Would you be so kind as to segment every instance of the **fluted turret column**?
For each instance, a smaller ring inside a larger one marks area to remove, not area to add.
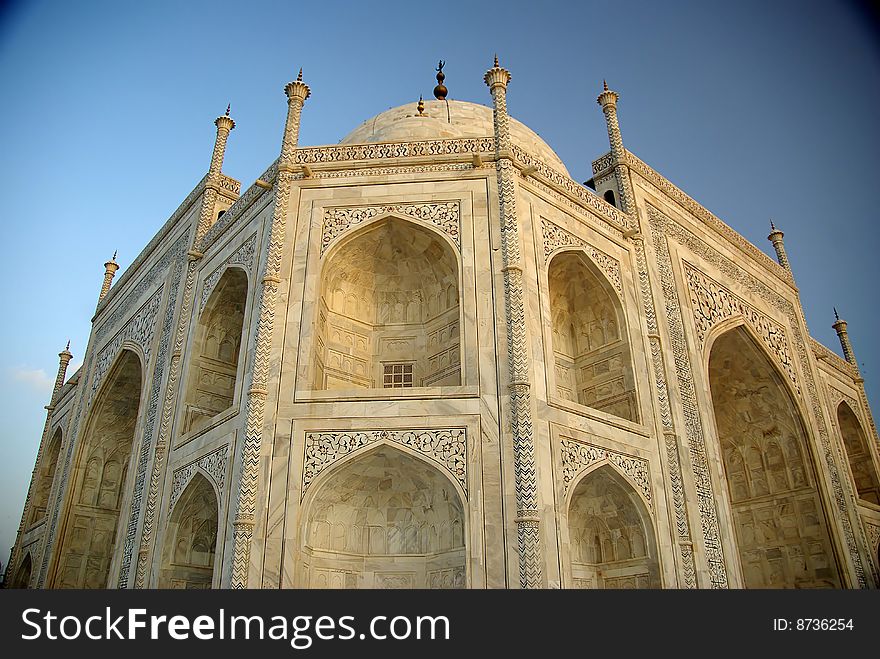
[[[241,477],[236,512],[233,524],[233,556],[231,588],[248,588],[251,547],[255,520],[255,510],[259,471],[259,459],[263,435],[266,397],[268,393],[269,363],[277,297],[280,280],[281,261],[286,229],[286,217],[293,177],[297,170],[294,163],[298,142],[301,113],[305,100],[310,96],[310,89],[302,80],[302,69],[296,80],[286,85],[284,90],[288,99],[288,111],[284,130],[276,180],[272,222],[259,301],[259,317],[254,347],[254,362],[251,382],[247,394],[247,409],[244,442],[241,460]]]
[[[511,77],[507,70],[500,67],[496,56],[493,67],[486,72],[484,79],[492,94],[501,231],[501,238],[507,330],[511,441],[514,452],[514,471],[517,507],[515,521],[517,530],[520,588],[539,588],[543,586],[540,523],[538,511],[535,455],[531,414],[530,365],[525,323],[523,273],[516,203],[516,182],[511,150],[510,123],[506,103],[506,89]]]
[[[68,341],[64,350],[59,353],[59,364],[53,389],[49,402],[45,407],[47,413],[43,431],[28,490],[15,544],[11,553],[9,562],[6,570],[4,582],[8,583],[18,568],[18,563],[20,559],[20,546],[21,536],[25,528],[26,522],[30,516],[30,508],[35,481],[42,466],[42,462],[50,432],[52,414],[65,381],[67,368],[73,356],[69,350],[70,342]]]
[[[782,231],[775,227],[775,226],[771,220],[771,232],[768,236],[768,240],[770,240],[776,253],[778,263],[791,274],[792,273],[790,263],[788,259],[783,240],[784,235]]]
[[[219,192],[220,180],[227,142],[231,131],[235,126],[234,120],[229,116],[230,106],[227,106],[226,113],[216,118],[214,123],[217,129],[213,151],[205,185],[205,190],[200,211],[200,215],[194,245],[198,246],[215,219],[214,210]]]
[[[847,327],[847,322],[839,317],[836,307],[834,310],[836,321],[832,325],[838,336],[845,359],[858,370],[858,366],[850,340],[848,336]]]
[[[603,90],[597,98],[597,102],[601,107],[605,116],[616,180],[617,180],[621,210],[628,214],[635,213],[634,197],[630,180],[625,149],[623,144],[616,107],[620,95],[608,88],[607,83],[603,81]]]
[[[102,283],[102,287],[99,296],[98,302],[100,303],[107,295],[111,287],[113,279],[120,266],[116,261],[116,252],[114,252],[113,257],[109,261],[104,264],[105,268],[104,278]]]

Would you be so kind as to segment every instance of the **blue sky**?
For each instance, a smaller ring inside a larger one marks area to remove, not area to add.
[[[540,134],[556,150],[577,181],[589,178],[591,160],[608,150],[604,121],[595,100],[604,77],[621,95],[619,111],[625,145],[767,253],[770,218],[783,229],[811,335],[838,352],[832,305],[846,318],[872,401],[880,400],[880,344],[876,342],[879,214],[875,203],[880,145],[880,38],[865,13],[844,2],[524,2],[226,2],[19,2],[0,10],[0,78],[5,86],[0,111],[0,167],[5,255],[0,264],[2,304],[7,320],[0,328],[0,407],[4,420],[0,432],[0,561],[5,563],[18,526],[60,351],[69,338],[76,368],[86,345],[105,262],[115,249],[125,269],[206,171],[213,142],[213,120],[230,102],[237,127],[230,140],[223,171],[249,185],[278,154],[286,104],[282,89],[301,66],[313,93],[304,110],[300,144],[333,144],[364,120],[390,107],[431,97],[437,59],[444,59],[450,98],[490,103],[482,77],[495,52],[513,75],[508,95],[509,112]]]

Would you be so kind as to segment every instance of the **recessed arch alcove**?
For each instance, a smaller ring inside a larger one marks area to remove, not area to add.
[[[561,398],[635,422],[639,421],[631,353],[622,305],[609,281],[582,251],[561,251],[551,259],[548,269],[548,277],[552,331],[552,346],[555,364],[556,391]]]
[[[661,587],[660,581],[657,548],[650,514],[642,500],[630,483],[608,463],[590,471],[579,480],[572,493],[568,508],[568,529],[572,587],[579,588],[633,589]]]
[[[21,561],[13,577],[9,587],[15,589],[25,589],[29,587],[32,573],[32,561],[30,552],[29,551]]]
[[[316,490],[305,500],[302,552],[301,586],[313,588],[465,588],[466,582],[465,507],[457,489],[442,471],[428,462],[387,444],[382,444],[344,461],[310,486]]]
[[[852,408],[843,400],[837,407],[837,420],[858,498],[880,506],[880,484],[864,431]]]
[[[197,471],[173,508],[166,531],[162,559],[162,566],[159,577],[159,587],[177,589],[201,589],[212,588],[218,531],[218,503],[215,489],[204,475]]]
[[[718,336],[711,345],[708,370],[713,409],[745,588],[808,588],[839,587],[841,582],[802,417],[785,379],[746,328],[740,324]]]
[[[42,457],[34,488],[34,492],[31,507],[31,515],[29,523],[32,524],[45,517],[51,489],[55,474],[62,441],[62,431],[59,427],[52,436]]]
[[[461,385],[460,293],[458,260],[454,248],[433,230],[412,221],[396,217],[386,217],[354,231],[325,255],[321,274],[312,363],[313,369],[312,388],[318,390],[370,389],[453,386]]]
[[[185,413],[181,429],[183,433],[198,431],[210,424],[212,419],[233,405],[238,376],[245,308],[247,300],[248,282],[246,273],[238,267],[228,267],[223,273],[210,295],[199,317],[192,346],[192,359],[190,364],[185,393]]]
[[[64,535],[59,548],[55,588],[105,588],[108,584],[110,567],[132,451],[142,392],[142,368],[140,358],[131,350],[123,349],[105,377],[88,418],[76,467]]]

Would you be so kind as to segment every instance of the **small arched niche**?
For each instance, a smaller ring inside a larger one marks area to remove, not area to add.
[[[159,588],[184,589],[206,589],[211,588],[213,578],[218,530],[218,503],[214,488],[202,474],[196,473],[175,505],[166,530],[159,584]]]
[[[631,354],[621,303],[610,283],[587,257],[580,251],[565,251],[554,256],[549,265],[548,276],[552,325],[552,346],[555,362],[556,389],[561,398],[632,421],[638,422],[638,414]]]
[[[574,588],[637,589],[661,587],[656,545],[650,516],[644,504],[629,482],[608,465],[603,465],[583,477],[572,494],[568,512],[568,523],[572,584]]]
[[[859,420],[846,402],[841,402],[837,409],[838,422],[850,468],[859,499],[875,504],[880,506],[880,484],[865,435]]]
[[[185,398],[185,416],[182,428],[183,433],[193,432],[208,426],[213,418],[233,405],[239,370],[239,362],[248,285],[246,273],[239,268],[229,267],[223,274],[211,294],[200,316],[195,332]]]
[[[31,511],[30,524],[34,524],[45,517],[52,485],[54,478],[62,441],[62,432],[59,427],[52,437],[41,460],[34,489]]]
[[[122,350],[115,363],[106,376],[89,416],[77,465],[65,532],[59,550],[59,566],[56,578],[56,588],[106,588],[132,450],[142,391],[142,369],[140,359],[131,350]]]
[[[313,361],[313,389],[319,390],[370,389],[457,386],[462,382],[460,348],[460,296],[457,258],[451,246],[433,231],[406,220],[390,217],[361,229],[345,243],[328,253],[322,272],[318,305]]]
[[[32,573],[32,562],[30,553],[29,551],[19,565],[11,582],[10,588],[17,589],[25,589],[29,587]]]
[[[818,490],[805,427],[794,400],[777,368],[744,328],[740,326],[725,332],[713,342],[709,360],[709,382],[744,582],[746,588],[815,588],[840,587],[840,575],[832,547],[824,509]]]
[[[429,463],[384,444],[342,464],[323,483],[309,506],[304,531],[302,586],[313,588],[464,588],[466,584],[464,521],[464,506],[459,494],[446,476]]]

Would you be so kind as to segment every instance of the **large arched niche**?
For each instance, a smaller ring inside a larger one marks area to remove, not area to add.
[[[105,588],[108,584],[109,571],[132,450],[142,391],[142,366],[139,358],[133,351],[124,349],[105,378],[89,416],[77,463],[64,536],[59,549],[55,586],[61,588]]]
[[[28,552],[20,563],[17,569],[9,587],[15,589],[25,589],[29,587],[32,573],[32,561],[30,552]]]
[[[607,463],[589,472],[579,481],[572,494],[568,508],[568,526],[572,587],[576,588],[635,589],[661,587],[656,543],[650,516],[643,502],[627,480]]]
[[[29,523],[33,524],[45,517],[47,509],[51,488],[54,478],[62,441],[62,431],[58,427],[47,446],[40,463],[34,490]]]
[[[248,287],[247,275],[238,267],[229,267],[224,272],[211,294],[199,318],[195,333],[185,395],[185,415],[181,429],[182,433],[195,432],[210,424],[213,418],[233,405],[239,370],[239,360]]]
[[[875,504],[880,506],[880,484],[865,434],[858,419],[848,404],[842,400],[837,409],[837,418],[847,457],[859,499]]]
[[[841,582],[802,418],[784,380],[768,357],[742,325],[720,335],[712,344],[708,368],[712,401],[745,588],[807,588],[840,587]]]
[[[582,251],[563,251],[553,257],[549,265],[548,276],[556,389],[561,398],[632,421],[638,422],[638,412],[630,347],[621,303],[609,282]]]
[[[452,246],[432,230],[402,218],[388,217],[364,227],[327,253],[321,276],[313,356],[313,390],[332,390],[456,386],[462,384],[460,336],[460,293],[458,261]]]
[[[189,483],[174,507],[166,530],[159,581],[159,588],[186,589],[203,589],[212,588],[218,531],[218,503],[214,488],[202,474],[197,472]]]
[[[309,502],[304,517],[301,586],[312,588],[465,588],[466,584],[465,512],[462,499],[452,482],[437,468],[425,461],[385,443],[350,459],[337,467],[323,480],[312,485],[318,488]]]

